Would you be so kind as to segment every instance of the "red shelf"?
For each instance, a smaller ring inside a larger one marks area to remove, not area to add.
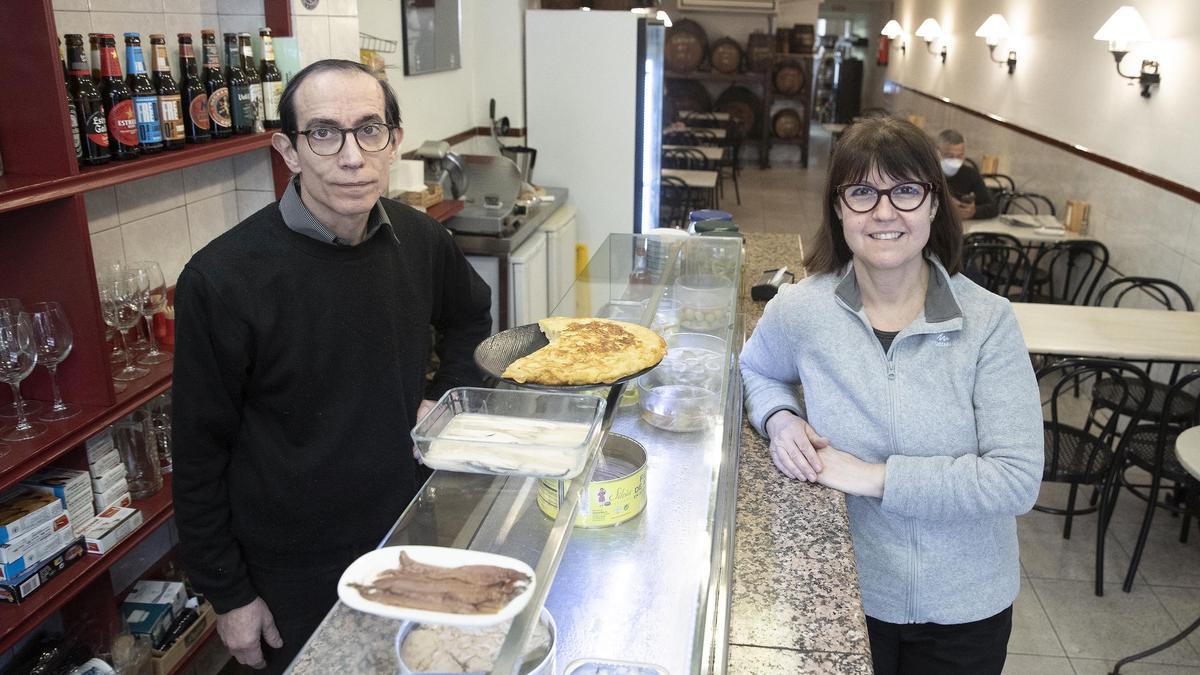
[[[26,601],[18,605],[0,604],[0,654],[8,650],[74,597],[173,515],[173,506],[171,488],[171,475],[166,475],[162,490],[148,499],[135,501],[132,505],[142,511],[144,523],[124,541],[103,556],[87,554],[82,559],[49,581]]]
[[[170,388],[173,362],[149,366],[151,373],[147,376],[129,383],[126,390],[116,395],[116,403],[110,407],[83,406],[83,411],[75,417],[59,422],[52,423],[38,422],[47,426],[47,431],[34,439],[22,442],[8,442],[11,452],[0,457],[0,491],[16,484],[30,473],[52,462],[105,428],[129,414],[142,405]]]
[[[216,633],[216,622],[214,618],[205,629],[198,640],[181,660],[169,671],[169,675],[180,672],[187,668],[198,654],[202,651]]]
[[[269,146],[273,131],[216,140],[204,144],[190,145],[179,151],[164,151],[154,155],[133,160],[83,168],[78,174],[67,176],[48,176],[6,175],[0,178],[0,213],[72,196],[84,192],[152,176]]]

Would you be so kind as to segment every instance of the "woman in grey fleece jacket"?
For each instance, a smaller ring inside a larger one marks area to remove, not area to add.
[[[792,478],[816,482],[845,492],[876,673],[1001,673],[1011,626],[1011,607],[1020,587],[1015,517],[1029,510],[1037,497],[1043,462],[1042,418],[1036,381],[1010,302],[979,287],[958,272],[963,229],[951,209],[938,208],[946,187],[932,141],[910,123],[890,118],[875,118],[854,124],[841,139],[832,158],[821,239],[806,262],[809,278],[785,289],[770,302],[740,357],[748,416],[757,430],[770,438],[770,451],[778,470]]]

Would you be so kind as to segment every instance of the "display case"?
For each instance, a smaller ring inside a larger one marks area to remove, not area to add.
[[[724,671],[737,463],[741,425],[741,395],[736,359],[743,338],[741,319],[736,312],[742,265],[742,239],[734,237],[699,237],[665,240],[639,235],[611,235],[576,280],[570,302],[555,308],[551,315],[611,316],[653,327],[677,345],[708,345],[705,358],[713,363],[713,376],[695,384],[715,393],[712,422],[680,432],[654,426],[632,381],[604,421],[604,433],[629,437],[645,450],[645,507],[639,514],[610,527],[575,527],[576,515],[591,508],[583,480],[558,489],[558,510],[538,508],[538,479],[436,471],[382,542],[380,546],[416,544],[446,546],[498,553],[520,559],[534,568],[538,581],[531,601],[513,621],[493,673],[515,673],[522,660],[519,648],[544,606],[555,619],[554,659],[560,667],[581,657],[644,662],[674,673]],[[292,673],[362,673],[397,672],[396,622],[336,604],[292,664]],[[680,332],[680,282],[700,276],[719,278],[728,283],[711,285],[705,299],[717,320],[704,330],[688,328],[709,338],[674,338]],[[582,474],[591,476],[601,453],[594,450]],[[668,350],[668,359],[696,356]]]

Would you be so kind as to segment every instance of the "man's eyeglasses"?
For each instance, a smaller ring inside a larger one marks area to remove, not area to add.
[[[310,148],[314,154],[321,156],[330,156],[338,154],[342,149],[347,133],[352,134],[360,149],[366,152],[377,152],[386,148],[390,143],[394,126],[379,122],[373,122],[354,128],[316,127],[296,132],[306,137]]]
[[[883,195],[887,195],[893,207],[897,210],[907,212],[915,210],[923,204],[930,193],[936,192],[936,185],[924,182],[905,182],[883,190],[864,184],[847,184],[836,186],[835,192],[849,209],[857,213],[867,213],[876,207]]]

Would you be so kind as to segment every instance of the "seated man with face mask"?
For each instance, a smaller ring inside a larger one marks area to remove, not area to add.
[[[972,166],[964,163],[965,155],[965,138],[956,130],[948,129],[939,133],[936,140],[941,160],[941,166],[949,188],[948,202],[962,220],[995,218],[998,214],[998,205],[990,190],[983,181],[978,171]]]

